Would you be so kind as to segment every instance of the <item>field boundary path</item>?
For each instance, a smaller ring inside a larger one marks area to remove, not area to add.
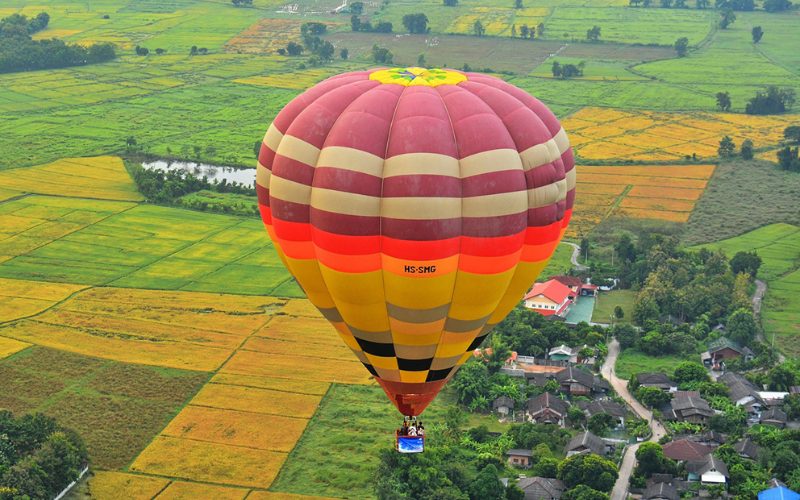
[[[633,397],[627,389],[627,381],[616,376],[614,369],[620,350],[619,343],[614,337],[608,345],[608,354],[601,368],[601,373],[609,382],[618,395],[627,403],[640,418],[648,421],[651,431],[650,441],[656,442],[666,434],[666,430],[661,423],[653,418],[653,414]],[[636,464],[635,454],[641,443],[637,443],[626,448],[619,470],[619,475],[611,494],[611,500],[624,500],[627,496],[628,485],[630,477]]]
[[[763,302],[763,298],[767,291],[767,283],[759,279],[755,279],[756,290],[755,291],[752,298],[752,302],[753,314],[756,320],[760,324],[761,322],[761,310]],[[762,327],[758,331],[757,337],[760,342],[767,343]],[[783,363],[787,360],[782,353],[778,352],[777,354],[779,363]],[[773,348],[774,346],[774,332],[773,334]]]

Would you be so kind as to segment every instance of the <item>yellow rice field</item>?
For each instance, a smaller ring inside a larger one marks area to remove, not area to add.
[[[514,10],[510,8],[504,9],[496,7],[474,7],[466,14],[460,16],[453,21],[448,27],[446,31],[454,33],[470,34],[474,34],[474,25],[476,21],[480,20],[485,30],[485,35],[493,35],[510,34]]]
[[[0,360],[22,350],[30,346],[30,344],[12,339],[0,337]]]
[[[66,158],[47,164],[33,167],[0,171],[0,184],[4,188],[29,193],[45,194],[127,201],[139,201],[143,199],[124,167],[122,160],[114,156],[101,156],[90,158]]]
[[[293,392],[291,384],[276,384],[277,390],[262,388],[215,383],[211,382],[203,388],[189,404],[200,406],[215,408],[246,411],[255,413],[273,415],[280,415],[299,418],[310,418],[316,410],[321,400],[321,395],[315,395]]]
[[[144,476],[120,472],[106,471],[97,471],[89,481],[89,492],[93,498],[123,498],[131,500],[150,500],[171,483],[168,479]]]
[[[246,447],[159,436],[143,451],[130,467],[130,471],[147,473],[191,480],[248,487],[267,488],[271,484],[287,457],[286,453],[268,451]]]
[[[288,355],[270,354],[241,350],[236,352],[220,371],[224,373],[263,376],[272,376],[279,374],[288,378],[300,378],[317,381],[353,384],[367,384],[371,378],[369,374],[353,355],[351,360],[320,360],[316,357],[316,353],[298,345],[298,355]]]
[[[649,161],[673,161],[691,157],[707,158],[716,156],[719,140],[726,135],[730,136],[738,146],[744,139],[752,140],[756,148],[779,144],[784,128],[799,121],[800,115],[756,116],[727,113],[674,113],[643,111],[625,111],[602,108],[588,107],[580,110],[563,121],[564,129],[576,139],[572,143],[579,158],[585,160],[615,161],[620,160]]]
[[[177,481],[170,484],[157,498],[160,500],[192,500],[200,498],[212,498],[216,500],[240,500],[244,498],[248,495],[248,490],[239,488],[234,488],[187,482]]]

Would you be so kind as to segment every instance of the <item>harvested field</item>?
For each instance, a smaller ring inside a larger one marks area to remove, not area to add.
[[[315,395],[293,392],[304,388],[293,388],[291,381],[284,380],[282,384],[277,382],[271,386],[277,389],[272,389],[224,384],[213,381],[205,386],[192,401],[192,405],[215,408],[245,411],[255,413],[271,415],[280,415],[301,418],[310,418],[316,410],[320,400],[320,395]]]
[[[111,471],[97,471],[88,481],[90,496],[97,498],[124,498],[132,500],[150,500],[170,484],[169,479],[158,478]]]

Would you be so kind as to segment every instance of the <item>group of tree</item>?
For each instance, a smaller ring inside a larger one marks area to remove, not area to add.
[[[78,477],[81,469],[87,462],[88,454],[82,439],[73,431],[60,427],[53,418],[40,414],[26,415],[16,418],[8,411],[0,411],[0,500],[53,498]]]
[[[368,20],[363,22],[359,15],[353,14],[350,19],[351,23],[351,30],[355,32],[364,32],[387,33],[391,33],[393,30],[393,25],[391,22],[381,21],[374,25]]]
[[[116,55],[114,45],[107,43],[97,43],[87,47],[75,44],[69,44],[57,39],[32,40],[32,35],[46,28],[50,19],[49,15],[43,12],[32,18],[17,13],[0,20],[0,73],[22,71],[59,68],[104,62],[114,59]]]
[[[756,6],[755,0],[715,0],[713,8],[723,11],[751,11],[755,10]],[[686,0],[653,0],[629,0],[629,6],[634,7],[651,7],[657,3],[661,8],[668,8],[685,9],[690,8]],[[770,12],[779,12],[787,10],[791,8],[792,4],[791,0],[764,0],[762,6],[765,11]],[[695,0],[695,7],[698,9],[707,9],[711,7],[711,0]]]
[[[782,12],[788,10],[792,7],[792,2],[789,0],[764,0],[762,6],[765,11],[773,13],[776,12]]]
[[[800,172],[800,149],[797,147],[792,148],[792,147],[787,146],[777,151],[777,156],[778,164],[781,169],[793,172]]]
[[[728,28],[736,20],[736,16],[733,11],[733,9],[727,8],[720,12],[720,17],[718,25],[723,30]]]
[[[783,113],[791,109],[796,100],[796,94],[794,89],[789,87],[785,88],[780,88],[776,86],[768,86],[766,90],[757,91],[756,96],[750,99],[746,106],[745,110],[747,114],[760,115]]]
[[[661,7],[666,9],[673,8],[684,9],[689,8],[686,0],[660,0],[659,3]],[[636,7],[642,6],[645,7],[649,7],[653,4],[652,0],[629,0],[629,6]],[[706,2],[709,0],[705,0]]]
[[[679,57],[684,57],[688,53],[689,41],[687,37],[678,38],[674,44],[674,48],[676,52]]]
[[[208,49],[204,47],[199,47],[199,48],[195,45],[193,45],[190,49],[190,55],[193,56],[200,55],[204,55],[208,54]]]
[[[567,79],[583,76],[585,66],[585,62],[582,61],[576,65],[570,63],[561,65],[558,61],[554,61],[551,68],[552,74],[554,78]]]
[[[479,19],[474,22],[473,27],[473,34],[476,36],[481,37],[485,35],[485,28],[482,22]]]
[[[541,38],[543,37],[545,27],[544,23],[540,23],[534,27],[530,27],[526,24],[522,24],[518,32],[515,24],[512,25],[511,30],[511,37],[514,38],[530,39]]]
[[[429,29],[428,25],[429,21],[428,17],[423,13],[405,14],[402,19],[402,23],[409,33],[416,34],[421,34],[428,33]]]
[[[586,39],[591,42],[598,42],[600,38],[601,32],[601,28],[595,25],[586,32]]]
[[[732,158],[737,155],[735,142],[727,135],[720,140],[718,150],[718,156],[721,158]],[[742,143],[738,154],[742,159],[751,160],[754,156],[754,145],[751,139],[745,139]]]
[[[374,62],[381,64],[393,64],[393,56],[392,52],[388,49],[377,45],[373,45],[372,50],[372,57]]]
[[[140,193],[150,202],[164,204],[172,204],[179,198],[188,194],[205,190],[220,193],[227,193],[255,195],[255,187],[237,183],[230,183],[225,180],[218,182],[210,182],[206,176],[200,177],[174,170],[166,171],[155,169],[146,169],[140,165],[134,165],[129,168],[133,179]]]
[[[135,54],[141,56],[146,56],[150,54],[150,50],[148,48],[137,45],[135,47]],[[158,55],[162,55],[166,53],[166,50],[162,48],[156,48],[154,52]]]
[[[252,7],[253,5],[253,0],[231,0],[231,3],[236,7]]]

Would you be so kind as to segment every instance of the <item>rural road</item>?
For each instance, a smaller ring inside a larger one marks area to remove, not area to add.
[[[614,337],[608,345],[608,354],[604,363],[601,368],[601,374],[609,382],[616,392],[634,411],[641,418],[648,421],[652,432],[651,441],[657,441],[666,434],[666,430],[660,422],[654,419],[651,411],[646,408],[631,395],[627,388],[627,381],[616,376],[614,368],[620,349],[619,343]],[[635,454],[639,447],[639,443],[627,447],[620,466],[618,479],[611,493],[611,500],[624,500],[627,496],[627,490],[630,477],[636,464]]]
[[[755,281],[756,289],[752,298],[752,302],[753,314],[757,322],[760,320],[760,316],[763,298],[767,290],[767,285],[763,280],[756,279]],[[763,343],[767,343],[765,337],[764,339],[763,331],[759,330],[758,336],[758,340]],[[784,355],[778,352],[778,357],[779,363],[784,363],[786,359]]]
[[[562,242],[562,243],[573,247],[573,252],[571,258],[571,262],[574,268],[578,271],[582,271],[588,269],[588,267],[584,265],[578,263],[577,259],[580,254],[580,246],[576,244],[569,242]]]

